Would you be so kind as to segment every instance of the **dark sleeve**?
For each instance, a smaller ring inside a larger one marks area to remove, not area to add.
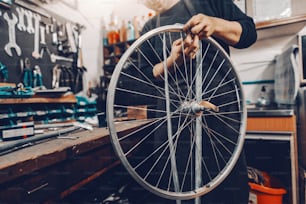
[[[240,41],[235,45],[233,47],[241,49],[246,48],[250,46],[256,42],[257,38],[257,33],[255,24],[252,18],[248,16],[244,13],[234,4],[232,0],[210,0],[209,2],[212,8],[216,14],[216,17],[218,17],[231,21],[236,21],[240,23],[242,27],[242,33],[240,39]]]

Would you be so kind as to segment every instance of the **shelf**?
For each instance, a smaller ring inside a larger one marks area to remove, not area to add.
[[[103,48],[103,54],[104,62],[102,68],[104,71],[104,75],[101,79],[101,86],[103,91],[101,93],[100,97],[102,101],[102,104],[106,104],[106,100],[107,96],[108,88],[113,72],[115,69],[117,64],[124,53],[135,41],[136,40],[129,40],[131,41],[120,42],[108,45],[104,45]],[[134,63],[138,63],[138,57],[137,53],[136,53],[131,56],[130,57],[131,62]]]
[[[259,22],[256,23],[256,29],[258,30],[270,28],[278,26],[286,25],[306,21],[306,15],[297,15],[299,16],[295,16],[283,18],[270,20]]]
[[[259,107],[261,108],[249,108],[247,109],[248,117],[285,117],[294,115],[294,110],[292,109],[285,109],[264,107]]]
[[[29,98],[2,98],[0,99],[0,103],[1,105],[18,104],[33,104],[52,103],[76,103],[76,99],[74,95],[70,94],[72,95],[68,95],[56,98],[48,97],[43,97],[35,96],[35,95]]]

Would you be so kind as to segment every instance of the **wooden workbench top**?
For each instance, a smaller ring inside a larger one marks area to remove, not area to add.
[[[109,130],[106,128],[95,128],[93,131],[83,130],[67,134],[65,139],[56,138],[41,142],[41,143],[11,152],[1,156],[0,163],[0,183],[19,177],[26,174],[43,168],[63,161],[94,149],[110,143]],[[144,122],[121,122],[116,124],[117,132],[123,133],[127,132],[144,124]]]

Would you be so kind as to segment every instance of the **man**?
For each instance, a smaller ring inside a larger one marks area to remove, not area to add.
[[[173,64],[178,61],[183,52],[187,56],[195,57],[195,54],[198,49],[198,44],[199,40],[209,37],[214,38],[224,49],[229,54],[229,45],[239,49],[248,47],[256,41],[257,35],[255,26],[253,19],[244,14],[231,0],[152,0],[144,0],[143,4],[149,8],[155,10],[157,15],[146,23],[143,29],[142,34],[160,26],[178,23],[184,24],[184,29],[188,36],[183,40],[177,40],[173,42],[171,54],[168,58],[166,62],[168,69],[173,68]],[[246,164],[243,151],[240,157],[231,173],[220,186],[202,198],[202,203],[209,204],[247,204],[249,192]],[[154,68],[146,71],[148,75],[158,79],[164,74],[164,67],[163,63],[157,63]],[[166,131],[162,130],[156,135],[160,135]],[[183,43],[185,50],[179,49]],[[194,202],[183,201],[183,202],[194,203]],[[167,201],[160,201],[164,203]],[[164,104],[159,104],[163,106]]]

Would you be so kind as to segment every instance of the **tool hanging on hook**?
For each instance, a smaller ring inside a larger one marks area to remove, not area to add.
[[[8,80],[8,71],[6,66],[0,62],[0,78],[1,80],[0,81],[5,82]]]
[[[18,21],[18,19],[16,15],[12,13],[12,17],[11,19],[6,11],[4,14],[4,19],[7,21],[9,34],[9,42],[5,45],[4,49],[7,54],[11,57],[13,56],[12,49],[16,49],[15,50],[18,56],[22,55],[21,54],[21,50],[19,46],[17,45],[16,40],[16,32],[15,27]]]
[[[37,65],[35,65],[33,73],[33,87],[38,87],[42,88],[43,86],[43,82],[41,70],[39,66]]]
[[[25,10],[25,15],[27,19],[27,29],[26,29],[29,34],[33,34],[35,31],[33,24],[32,17],[33,19],[33,13],[29,10]]]
[[[24,62],[23,75],[23,81],[24,87],[33,87],[33,73],[31,68],[31,64],[29,58],[25,58]]]
[[[41,57],[41,56],[39,52],[39,45],[40,41],[39,43],[40,29],[40,25],[41,17],[37,14],[33,14],[33,16],[35,24],[33,25],[35,25],[34,29],[35,27],[34,38],[34,49],[32,53],[32,57],[36,59],[42,58]]]
[[[18,14],[18,21],[17,28],[21,31],[26,31],[27,29],[24,21],[25,17],[24,19],[25,15],[25,9],[20,7],[17,7],[16,10]]]

